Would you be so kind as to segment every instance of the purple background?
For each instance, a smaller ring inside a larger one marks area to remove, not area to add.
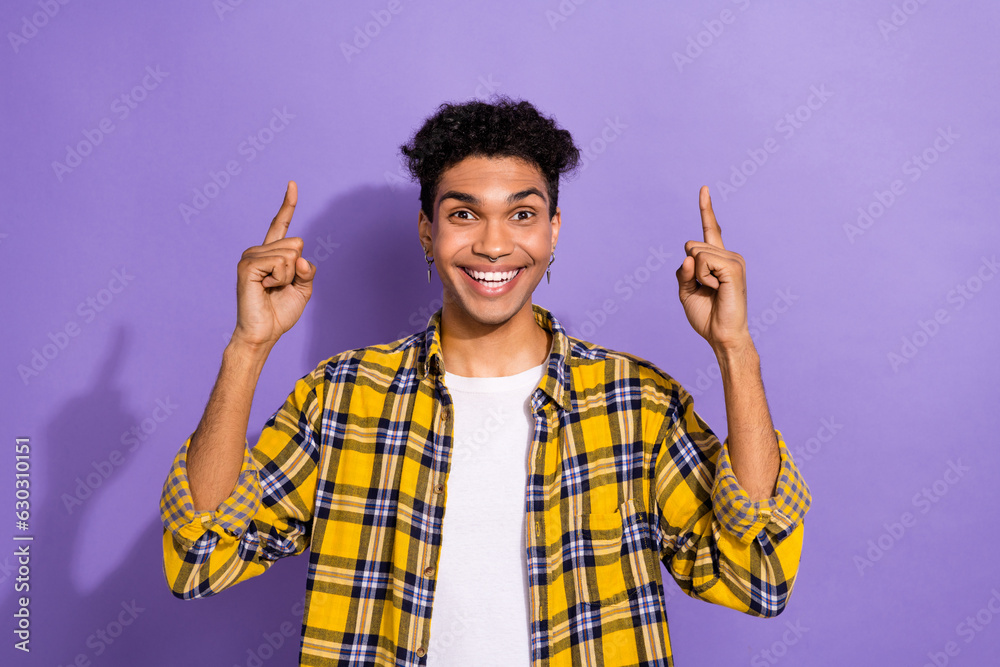
[[[0,9],[3,97],[0,250],[7,285],[3,291],[1,507],[13,507],[14,438],[31,437],[31,655],[13,650],[14,512],[5,512],[0,562],[3,664],[69,665],[81,654],[94,665],[209,665],[294,664],[307,559],[291,559],[211,600],[173,600],[162,578],[157,500],[171,458],[199,419],[235,319],[235,265],[244,248],[260,243],[289,178],[299,183],[299,204],[292,227],[319,268],[315,294],[301,321],[275,349],[258,386],[250,428],[251,442],[298,378],[333,353],[412,332],[439,304],[440,284],[426,285],[416,231],[417,187],[400,179],[397,148],[439,103],[501,93],[530,100],[560,121],[590,153],[585,169],[562,187],[563,228],[551,285],[542,284],[534,297],[578,336],[649,358],[692,390],[701,416],[725,436],[723,401],[709,346],[689,328],[677,298],[675,273],[686,239],[700,239],[697,187],[709,184],[727,247],[744,255],[770,407],[814,493],[799,580],[784,616],[766,622],[687,598],[668,580],[668,611],[677,665],[986,665],[1000,650],[996,561],[1000,464],[996,403],[999,280],[995,279],[998,141],[995,32],[1000,6],[986,2],[700,2],[694,3],[510,2],[482,7],[460,2],[386,2],[243,2],[220,15],[221,2],[97,3],[16,0]],[[240,170],[188,221],[181,212],[232,159]],[[120,462],[87,498],[68,509],[64,500],[118,449]],[[252,159],[241,144],[270,124],[275,109],[286,115]],[[55,172],[87,134],[101,141],[68,173]],[[110,645],[98,638],[134,602],[135,618]],[[296,630],[272,658],[261,646],[288,621]],[[142,424],[151,432],[130,452],[121,435]],[[646,270],[651,246],[672,254],[665,267]],[[36,351],[52,357],[38,374],[21,377]],[[116,270],[132,277],[116,295],[107,290]],[[860,207],[872,211],[871,223],[856,228]],[[128,109],[121,95],[143,99]],[[926,153],[925,171],[911,160]]]

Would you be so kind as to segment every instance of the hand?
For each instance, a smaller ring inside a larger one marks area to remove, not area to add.
[[[676,273],[679,286],[679,297],[689,322],[698,334],[705,338],[716,352],[751,343],[748,326],[746,295],[745,262],[741,256],[724,248],[720,228],[712,208],[708,187],[702,186],[699,196],[704,242],[690,240],[685,245],[686,256]]]
[[[285,238],[297,201],[297,185],[290,180],[281,207],[271,223],[262,245],[249,248],[243,254],[238,266],[237,299],[237,324],[233,336],[234,341],[257,347],[270,347],[299,319],[311,295],[316,267],[301,256],[304,245],[303,239],[297,237]]]

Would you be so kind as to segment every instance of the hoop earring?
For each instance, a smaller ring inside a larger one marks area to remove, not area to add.
[[[555,261],[554,250],[553,250],[546,272],[547,284],[551,284],[551,270],[550,268],[553,262]]]

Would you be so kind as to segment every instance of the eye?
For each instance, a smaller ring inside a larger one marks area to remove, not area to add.
[[[529,210],[523,210],[517,211],[514,215],[514,220],[521,221],[525,221],[530,219],[534,217],[535,213]]]
[[[457,210],[450,214],[450,217],[456,217],[460,219],[467,220],[471,220],[471,212],[463,209],[464,210]]]

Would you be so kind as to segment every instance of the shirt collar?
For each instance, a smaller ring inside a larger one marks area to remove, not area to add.
[[[547,363],[546,373],[540,385],[543,392],[566,411],[571,411],[569,386],[570,372],[568,366],[570,355],[571,342],[565,330],[555,317],[546,309],[536,304],[532,304],[533,313],[536,321],[541,327],[552,334],[553,340]],[[440,333],[442,309],[438,309],[430,318],[424,333],[424,353],[419,363],[419,371],[422,377],[430,375],[444,375],[444,366]]]

